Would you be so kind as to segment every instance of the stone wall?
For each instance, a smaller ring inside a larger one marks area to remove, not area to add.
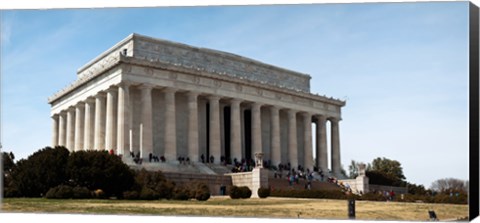
[[[211,195],[220,195],[220,186],[232,186],[232,177],[228,176],[217,175],[197,174],[192,174],[172,173],[164,172],[163,175],[169,180],[174,181],[178,185],[188,185],[194,182],[201,182],[207,184],[209,187]]]
[[[148,60],[164,62],[186,67],[187,68],[202,69],[208,72],[215,72],[242,79],[246,79],[279,87],[291,89],[304,92],[310,92],[310,81],[311,77],[308,75],[269,65],[250,59],[229,53],[208,49],[194,47],[183,44],[141,36],[135,33],[134,38],[133,56],[139,58],[144,58]]]
[[[255,168],[250,172],[225,174],[232,177],[232,185],[237,186],[245,186],[249,188],[252,192],[252,197],[258,197],[258,193],[257,193],[259,188],[262,187],[268,188],[268,170],[263,168]]]
[[[339,179],[338,181],[343,183],[344,185],[348,184],[352,190],[352,192],[356,194],[363,193],[368,193],[370,190],[368,177],[364,176],[359,176],[355,179]]]
[[[370,192],[377,191],[389,191],[393,190],[397,195],[400,194],[406,194],[408,191],[406,187],[396,187],[390,186],[376,185],[370,184],[369,186]]]

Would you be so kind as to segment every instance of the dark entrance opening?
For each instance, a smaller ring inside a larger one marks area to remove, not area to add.
[[[231,118],[230,107],[226,106],[224,108],[224,128],[225,150],[225,155],[227,162],[229,162],[231,155],[230,146],[231,134]]]
[[[250,160],[252,158],[251,149],[252,144],[251,139],[251,116],[251,111],[249,110],[245,110],[244,113],[244,124],[245,130],[244,128],[245,138],[245,158],[246,160]]]
[[[209,154],[210,142],[210,130],[209,132],[210,128],[210,108],[209,103],[206,103],[206,151],[205,162],[209,162],[210,152]]]

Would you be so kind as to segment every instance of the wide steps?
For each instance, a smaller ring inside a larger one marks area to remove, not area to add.
[[[171,161],[173,162],[145,162],[141,164],[129,164],[130,167],[134,169],[139,170],[143,168],[149,171],[157,171],[159,170],[163,172],[187,173],[191,173],[193,174],[197,173],[211,174],[205,168],[199,167],[196,163],[186,164],[181,164],[175,161]]]

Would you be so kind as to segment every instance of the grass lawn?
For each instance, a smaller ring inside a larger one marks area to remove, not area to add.
[[[286,218],[298,218],[335,219],[347,219],[347,201],[343,200],[313,199],[281,198],[270,197],[265,199],[247,199],[233,200],[228,197],[211,197],[206,203],[194,200],[186,201],[159,200],[155,201],[102,200],[62,200],[39,198],[5,198],[2,207],[2,212],[24,212],[77,213],[100,214],[156,215],[211,216]],[[424,221],[428,219],[428,210],[433,209],[440,220],[453,220],[468,216],[468,205],[438,204],[412,203],[356,201],[356,219],[373,220],[411,220]]]

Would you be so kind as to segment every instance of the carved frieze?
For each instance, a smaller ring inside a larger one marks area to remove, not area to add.
[[[147,75],[152,76],[153,74],[153,69],[148,67],[146,67],[145,66],[144,71]]]
[[[240,84],[236,84],[235,87],[237,91],[237,92],[241,93],[243,89],[242,85]]]
[[[260,96],[264,95],[263,94],[263,90],[261,88],[257,88],[257,94]]]
[[[173,80],[176,80],[177,78],[177,74],[173,72],[170,72],[169,74],[169,78]]]
[[[217,89],[218,88],[222,86],[222,82],[218,80],[214,80],[214,85]]]

